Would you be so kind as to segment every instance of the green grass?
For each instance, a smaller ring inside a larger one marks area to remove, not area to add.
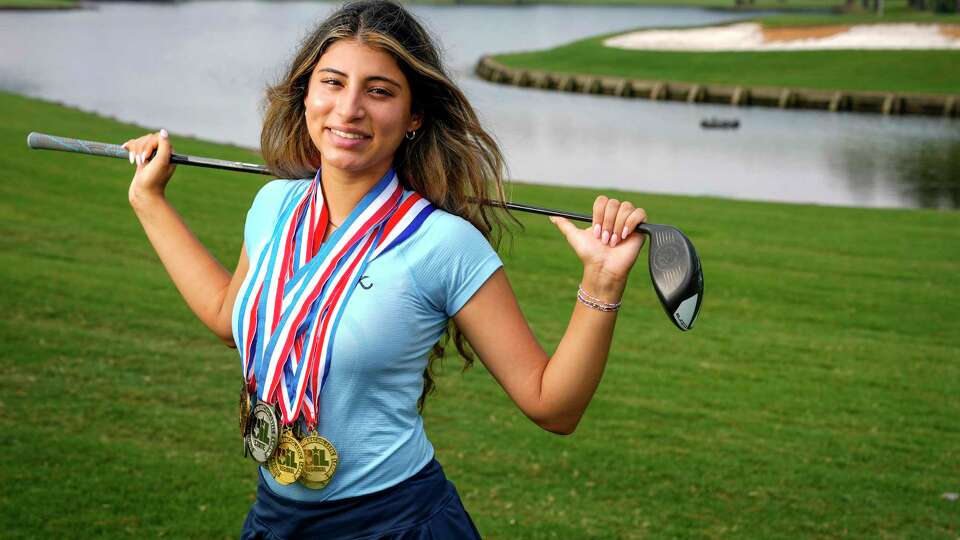
[[[580,5],[625,5],[667,7],[698,7],[711,9],[741,11],[748,10],[808,11],[813,10],[823,11],[840,9],[845,3],[834,0],[758,0],[752,5],[737,5],[734,0],[412,0],[415,4],[469,5],[490,4],[507,5],[563,4]]]
[[[955,212],[853,209],[613,192],[644,204],[655,221],[680,225],[696,243],[705,267],[706,299],[697,329],[681,334],[663,316],[641,261],[632,275],[604,380],[577,433],[565,438],[545,433],[525,419],[481,366],[462,375],[450,358],[424,413],[432,442],[485,538],[928,538],[955,538],[960,532],[960,504],[942,499],[943,492],[960,492],[960,402],[957,398],[960,300],[960,214]],[[234,415],[239,364],[235,352],[220,345],[188,311],[153,253],[125,199],[132,167],[124,161],[26,149],[24,136],[32,130],[118,143],[144,130],[51,104],[0,93],[0,165],[4,172],[0,187],[0,430],[6,434],[0,458],[0,514],[6,538],[132,537],[235,538],[255,493],[255,466],[241,457]],[[578,281],[578,262],[547,219],[522,216],[526,229],[503,254],[512,284],[532,327],[550,351],[564,331]],[[180,167],[168,194],[199,238],[231,269],[239,251],[244,214],[262,178]],[[594,190],[516,184],[514,199],[571,210],[590,208]],[[177,152],[254,162],[258,157],[242,149],[172,135]]]
[[[908,7],[905,2],[887,2],[883,16],[879,16],[875,13],[867,11],[857,10],[844,13],[834,13],[830,14],[818,13],[793,13],[783,14],[757,19],[764,25],[770,27],[861,24],[900,23],[905,22],[939,24],[960,24],[960,14],[944,14],[931,11],[920,11]]]
[[[7,9],[44,9],[74,7],[79,7],[79,0],[0,0],[0,10]]]
[[[699,83],[804,88],[833,90],[944,93],[960,93],[960,50],[910,50],[864,51],[855,50],[768,52],[687,52],[627,50],[603,46],[603,41],[611,34],[588,38],[551,49],[496,55],[497,60],[509,67],[557,72]]]

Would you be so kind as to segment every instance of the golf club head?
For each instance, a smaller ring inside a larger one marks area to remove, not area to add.
[[[668,316],[679,329],[686,331],[692,328],[701,306],[703,295],[703,277],[699,258],[694,247],[687,237],[678,229],[669,225],[643,224],[637,227],[649,236],[649,269],[654,288],[663,307]]]

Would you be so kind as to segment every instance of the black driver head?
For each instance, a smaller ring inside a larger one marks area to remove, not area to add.
[[[703,277],[699,258],[694,247],[687,237],[678,229],[672,226],[653,224],[642,224],[638,228],[649,235],[649,269],[654,288],[660,301],[668,316],[678,328],[684,331],[691,329],[699,312],[703,296]]]

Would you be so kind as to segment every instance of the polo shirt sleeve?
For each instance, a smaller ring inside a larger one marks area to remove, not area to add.
[[[433,308],[452,318],[497,269],[503,266],[500,258],[484,236],[468,220],[436,209],[425,224],[424,237],[417,242],[418,247],[425,246],[412,260],[407,256],[415,282]]]
[[[284,201],[290,193],[291,180],[274,180],[265,184],[257,193],[247,213],[244,229],[244,240],[249,260],[253,261],[271,236]]]

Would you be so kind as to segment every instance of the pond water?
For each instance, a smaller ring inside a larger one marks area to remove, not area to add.
[[[512,178],[531,182],[750,199],[856,206],[957,208],[960,204],[960,121],[938,118],[900,117],[664,103],[513,88],[484,82],[471,73],[478,57],[485,53],[545,48],[592,35],[641,27],[703,25],[746,15],[679,7],[541,6],[412,6],[442,45],[448,66],[505,152]],[[307,29],[335,9],[336,4],[305,2],[210,1],[167,4],[135,3],[100,3],[91,9],[56,12],[0,12],[0,88],[64,103],[147,126],[255,148],[259,139],[260,103],[264,86],[276,77]],[[713,116],[739,118],[741,128],[732,132],[701,130],[700,119]]]

